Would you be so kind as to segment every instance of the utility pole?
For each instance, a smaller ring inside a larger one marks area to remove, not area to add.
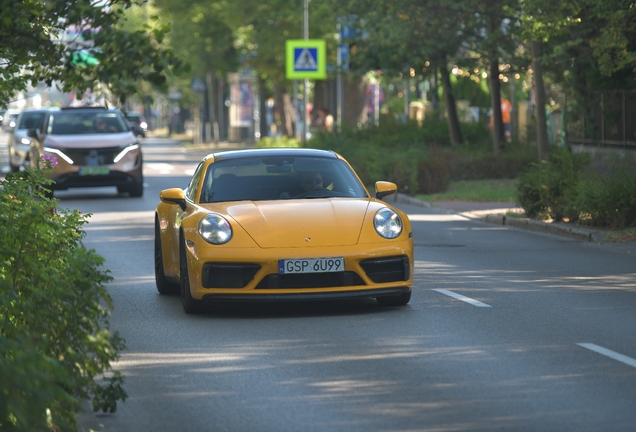
[[[336,129],[339,134],[341,130],[342,118],[343,100],[342,95],[343,91],[342,84],[342,55],[343,57],[342,48],[342,36],[341,25],[339,22],[337,26],[338,33],[340,37],[339,44],[337,51],[337,69],[336,92]]]
[[[306,77],[303,82],[303,105],[301,114],[302,118],[302,137],[303,147],[306,147],[307,133],[308,129],[307,120],[308,92],[308,85],[309,81]],[[309,37],[309,27],[308,0],[303,0],[303,39],[308,41]]]

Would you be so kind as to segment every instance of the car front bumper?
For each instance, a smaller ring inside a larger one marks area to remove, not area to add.
[[[55,183],[47,187],[52,190],[64,190],[77,187],[97,187],[110,186],[127,187],[143,181],[143,165],[141,149],[137,149],[127,153],[123,158],[116,163],[101,165],[89,165],[71,164],[54,153],[49,154],[45,152],[45,155],[56,157],[57,161],[57,165],[52,172],[45,173],[45,176],[55,181]],[[87,168],[99,168],[103,169],[103,173],[98,173],[84,174],[83,171]]]
[[[213,248],[202,248],[188,247],[187,252],[191,295],[194,299],[210,301],[239,301],[314,300],[379,296],[399,294],[410,291],[413,275],[412,241],[405,240],[370,244],[361,244],[352,246],[300,248],[295,250],[280,248],[224,249],[222,254],[217,251],[213,254],[209,253]],[[307,273],[282,275],[278,273],[279,259],[294,259],[328,257],[344,256],[344,271],[336,273]]]

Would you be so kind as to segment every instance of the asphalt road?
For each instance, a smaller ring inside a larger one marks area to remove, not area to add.
[[[145,147],[146,185],[143,199],[117,195],[115,188],[76,190],[56,193],[61,205],[92,213],[85,243],[103,256],[115,279],[108,287],[115,303],[111,324],[128,342],[115,368],[127,376],[125,388],[130,396],[115,414],[81,416],[80,430],[119,431],[634,431],[636,423],[636,264],[635,244],[597,244],[488,224],[434,208],[400,205],[412,220],[415,242],[415,284],[411,302],[405,308],[380,308],[373,300],[315,303],[248,304],[219,306],[199,316],[185,316],[177,296],[159,296],[153,281],[153,213],[160,189],[185,186],[200,157],[208,151],[188,151],[162,141],[147,140]]]

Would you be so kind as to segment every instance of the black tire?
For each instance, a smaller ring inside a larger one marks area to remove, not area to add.
[[[129,192],[130,197],[142,197],[143,195],[144,190],[143,185],[143,178],[142,178],[132,186],[128,189],[128,194]]]
[[[377,297],[376,299],[379,305],[388,307],[397,306],[405,306],[410,301],[411,295],[411,291],[405,293],[396,295],[390,296]]]
[[[155,225],[155,241],[154,254],[155,274],[156,286],[160,295],[165,295],[177,293],[180,290],[178,285],[170,282],[166,277],[164,272],[162,252],[160,233],[158,223],[156,220]]]
[[[20,171],[20,167],[18,166],[14,166],[14,165],[10,163],[10,172],[15,173],[19,172]]]
[[[183,308],[186,314],[197,314],[200,310],[200,301],[194,299],[191,295],[188,270],[186,251],[185,238],[182,237],[180,241],[180,291]]]

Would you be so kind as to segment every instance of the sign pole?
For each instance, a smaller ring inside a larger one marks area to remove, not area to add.
[[[337,49],[337,58],[336,62],[337,66],[336,85],[336,129],[339,134],[341,130],[342,116],[342,51],[342,38],[341,25],[339,22],[337,25],[337,29],[340,40],[339,41],[339,45]]]
[[[303,147],[306,147],[307,134],[308,130],[307,118],[308,96],[308,85],[309,81],[306,77],[303,82],[303,105],[301,114],[302,118],[303,130],[302,143],[303,141]],[[308,40],[309,29],[308,28],[309,25],[308,20],[308,0],[303,0],[303,39]]]

